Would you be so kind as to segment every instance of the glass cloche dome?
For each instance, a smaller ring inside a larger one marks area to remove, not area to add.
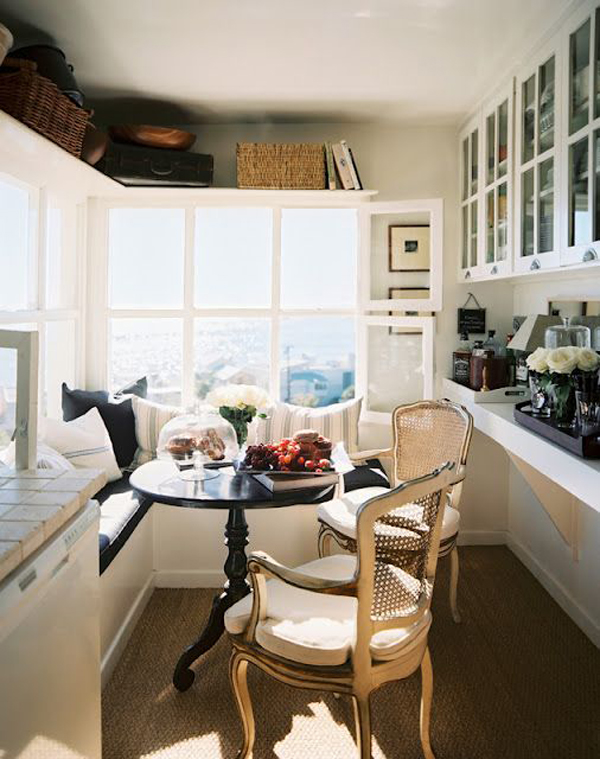
[[[590,328],[582,324],[578,324],[567,317],[563,317],[563,325],[554,325],[547,328],[545,332],[545,347],[551,349],[573,346],[584,348],[589,348],[591,345],[591,333]]]
[[[205,464],[224,462],[231,462],[237,455],[239,451],[235,430],[232,425],[215,410],[209,407],[202,407],[197,414],[190,414],[174,417],[162,429],[158,441],[157,458],[173,460],[181,470],[183,476],[186,468],[190,474],[189,479],[206,479],[211,475],[204,468]]]

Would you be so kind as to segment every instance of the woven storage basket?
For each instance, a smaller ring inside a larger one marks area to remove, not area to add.
[[[35,63],[27,60],[6,58],[0,76],[0,108],[10,115],[39,133],[75,156],[80,157],[85,130],[90,116],[90,112],[78,107],[50,80],[37,73]]]
[[[255,143],[237,143],[237,187],[244,189],[326,189],[326,177],[324,148],[322,144],[277,144]]]

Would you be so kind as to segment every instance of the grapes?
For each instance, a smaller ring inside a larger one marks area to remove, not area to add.
[[[284,439],[278,444],[260,444],[248,446],[243,464],[247,468],[262,471],[291,471],[295,472],[312,471],[323,472],[331,469],[331,462],[327,459],[311,459],[301,454],[300,446],[288,439]]]

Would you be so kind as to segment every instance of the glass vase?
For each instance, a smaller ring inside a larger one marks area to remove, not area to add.
[[[550,393],[552,408],[552,417],[556,425],[561,428],[569,428],[573,426],[575,414],[575,393],[574,388],[571,383],[570,377],[566,376],[553,380],[548,389]]]
[[[547,375],[540,374],[536,372],[529,371],[529,382],[531,397],[531,410],[534,415],[548,418],[551,414],[552,405],[550,396],[548,392],[548,380]]]
[[[575,391],[576,407],[576,419],[580,434],[584,436],[595,435],[600,434],[600,395],[597,391],[591,392],[580,390]]]

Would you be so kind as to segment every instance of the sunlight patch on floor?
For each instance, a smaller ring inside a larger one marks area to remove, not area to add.
[[[209,734],[194,737],[151,752],[141,755],[139,759],[199,759],[204,756],[218,757],[222,755],[221,742],[217,733],[214,732]]]

